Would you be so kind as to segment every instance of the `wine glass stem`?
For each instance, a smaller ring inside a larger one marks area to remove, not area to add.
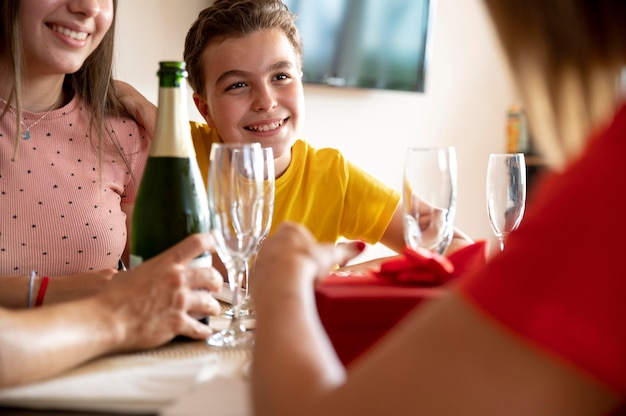
[[[245,292],[244,303],[248,301],[250,296],[249,291],[250,284],[249,279],[250,272],[253,270],[257,252],[258,250],[258,245],[253,251],[250,257],[245,263]]]
[[[239,328],[240,315],[241,301],[241,289],[243,278],[246,273],[247,265],[247,259],[235,262],[234,266],[233,277],[234,282],[231,281],[230,285],[232,292],[232,306],[233,314],[230,326],[232,328]]]
[[[504,251],[505,241],[503,240],[505,240],[504,236],[498,238],[500,247],[501,252],[502,251]]]
[[[245,264],[245,296],[244,300],[247,302],[250,298],[249,289],[250,285],[249,278],[250,273],[254,270],[254,266],[256,261],[257,254],[265,237],[261,237],[256,245],[249,258]]]
[[[244,302],[248,300],[249,298],[249,277],[250,271],[254,256],[254,253],[249,260],[245,262],[245,293]]]

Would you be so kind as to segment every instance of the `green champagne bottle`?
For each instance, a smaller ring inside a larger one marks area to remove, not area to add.
[[[206,191],[200,174],[191,137],[187,106],[186,73],[184,61],[161,62],[158,73],[159,79],[158,114],[156,132],[135,202],[131,232],[130,268],[136,267],[144,261],[162,252],[191,234],[209,232],[208,204]],[[209,252],[191,261],[190,267],[211,267],[211,256]]]

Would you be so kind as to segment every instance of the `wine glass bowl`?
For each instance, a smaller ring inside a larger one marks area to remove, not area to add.
[[[208,196],[211,227],[216,243],[216,250],[228,272],[229,285],[232,295],[233,314],[229,327],[211,336],[207,341],[209,345],[220,347],[240,347],[251,346],[253,342],[252,335],[243,325],[240,320],[241,288],[248,260],[254,251],[261,237],[263,230],[263,214],[265,202],[265,173],[262,148],[259,143],[245,144],[234,144],[216,143],[211,147],[208,183]]]
[[[265,179],[263,185],[265,189],[263,193],[264,201],[261,222],[261,233],[252,253],[247,261],[244,279],[245,283],[244,295],[240,309],[240,315],[245,316],[250,316],[254,315],[252,301],[249,290],[249,277],[251,272],[254,268],[256,257],[264,240],[267,236],[271,227],[273,214],[275,191],[275,177],[273,151],[271,147],[266,147],[262,149],[264,162],[264,175]],[[234,311],[232,307],[225,311],[226,316],[232,316]]]
[[[450,147],[440,148],[411,148],[407,150],[404,170],[403,193],[403,217],[405,242],[412,248],[422,247],[442,254],[451,243],[454,232],[454,221],[456,210],[457,169],[455,148]]]
[[[512,153],[510,154],[490,154],[488,163],[486,187],[487,204],[489,220],[493,231],[499,241],[500,251],[504,250],[504,245],[506,237],[519,226],[524,214],[526,197],[526,169],[524,153]]]

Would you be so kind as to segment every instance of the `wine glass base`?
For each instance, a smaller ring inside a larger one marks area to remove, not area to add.
[[[243,317],[251,317],[255,316],[255,312],[253,308],[250,306],[251,307],[242,306],[240,310],[240,316]],[[232,308],[230,308],[225,311],[224,312],[224,316],[225,315],[232,318],[234,311]]]
[[[240,317],[254,317],[255,313],[251,298],[249,295],[246,295],[240,307]],[[234,309],[232,307],[224,311],[224,315],[232,318],[234,313]]]
[[[254,342],[253,333],[242,328],[238,329],[228,328],[213,335],[205,341],[210,346],[221,348],[248,348],[253,346]]]

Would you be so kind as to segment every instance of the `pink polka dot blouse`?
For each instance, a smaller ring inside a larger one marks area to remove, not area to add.
[[[134,121],[129,119],[108,119],[104,128],[105,134],[101,162],[89,136],[89,112],[81,98],[77,97],[62,108],[50,112],[30,128],[28,140],[20,138],[16,153],[14,139],[17,124],[14,109],[9,109],[0,120],[0,275],[28,275],[33,269],[40,275],[57,276],[117,267],[127,241],[126,216],[121,207],[134,202],[138,182],[141,178],[150,146],[150,139]],[[24,112],[22,130],[42,117],[43,113]],[[129,165],[111,143],[110,135],[116,138]],[[6,105],[0,102],[0,115]]]

